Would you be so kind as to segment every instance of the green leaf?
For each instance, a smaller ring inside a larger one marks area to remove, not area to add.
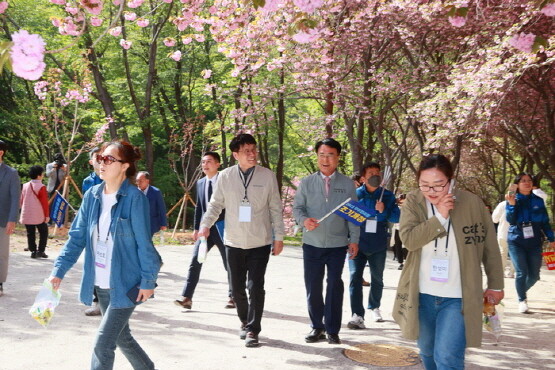
[[[551,0],[537,0],[535,4],[539,9],[541,9],[543,8],[551,2]]]
[[[535,40],[532,46],[532,52],[536,53],[537,52],[541,49],[539,48],[542,47],[546,50],[549,46],[549,41],[544,38],[540,36],[536,36]]]
[[[263,0],[252,0],[252,3],[255,9],[258,9],[259,7],[263,7],[265,6],[265,2],[267,1]]]
[[[0,43],[0,75],[5,67],[10,71],[11,69],[11,64],[10,55],[9,51],[13,43],[9,41],[4,42]]]
[[[449,9],[449,10],[447,14],[448,17],[452,17],[456,16],[457,8],[453,6],[451,6],[447,8]]]
[[[461,7],[456,10],[456,14],[457,16],[466,17],[466,16],[468,12],[468,7]]]

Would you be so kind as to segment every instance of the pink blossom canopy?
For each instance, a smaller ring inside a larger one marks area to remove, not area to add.
[[[38,80],[42,75],[46,66],[44,62],[45,43],[41,36],[36,34],[30,34],[25,30],[21,30],[12,34],[12,39],[14,44],[10,52],[13,71],[19,77],[29,80]]]

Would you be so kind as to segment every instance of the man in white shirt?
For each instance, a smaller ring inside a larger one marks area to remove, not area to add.
[[[175,304],[187,309],[191,309],[193,295],[199,280],[202,265],[198,260],[200,241],[198,234],[201,221],[209,203],[218,179],[220,163],[220,155],[216,152],[206,152],[202,158],[201,163],[202,170],[206,176],[200,179],[196,184],[197,192],[194,222],[194,228],[193,237],[195,241],[193,255],[189,267],[188,274],[185,285],[182,292],[182,299],[175,300]],[[222,212],[215,225],[210,228],[210,234],[207,238],[207,248],[208,252],[215,244],[221,255],[224,267],[227,273],[227,262],[224,243],[223,245],[223,234],[225,211]],[[229,287],[228,294],[229,299],[224,308],[235,308],[235,304],[231,294],[231,287]]]

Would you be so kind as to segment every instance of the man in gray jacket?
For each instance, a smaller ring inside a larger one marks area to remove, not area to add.
[[[238,164],[220,172],[212,197],[200,225],[198,236],[207,238],[210,234],[210,228],[217,220],[221,212],[225,209],[225,228],[224,239],[231,287],[241,325],[240,338],[245,340],[246,347],[258,346],[258,335],[261,330],[261,320],[265,301],[264,277],[271,250],[275,256],[280,254],[283,248],[284,225],[282,215],[282,204],[275,174],[268,169],[257,165],[257,151],[255,138],[248,134],[239,134],[231,142],[229,146]],[[246,292],[247,286],[249,291],[248,300]]]
[[[304,275],[308,307],[312,330],[305,338],[306,343],[312,343],[324,338],[327,331],[328,344],[339,344],[340,340],[338,334],[341,326],[344,285],[341,277],[347,251],[348,249],[351,259],[357,255],[360,228],[333,213],[319,223],[319,220],[347,199],[357,200],[354,183],[350,178],[336,171],[341,153],[341,145],[336,140],[329,138],[317,143],[315,148],[319,170],[320,171],[302,179],[295,196],[293,210],[297,224],[303,226],[303,243]],[[327,267],[327,282],[325,303],[323,297],[323,281]]]
[[[9,256],[9,242],[10,236],[15,229],[15,225],[18,216],[20,195],[20,179],[17,171],[3,162],[4,157],[7,150],[7,146],[4,142],[0,140],[0,296],[3,296],[3,283],[7,280]]]

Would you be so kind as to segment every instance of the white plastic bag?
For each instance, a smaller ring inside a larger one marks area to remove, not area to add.
[[[205,262],[208,250],[207,241],[205,237],[203,236],[200,237],[200,243],[197,258],[198,262],[201,264]]]
[[[60,302],[61,294],[58,290],[54,290],[51,283],[48,279],[45,279],[42,286],[35,299],[34,305],[30,308],[29,313],[33,319],[34,319],[44,327],[46,328],[50,322],[54,314],[55,309]]]

